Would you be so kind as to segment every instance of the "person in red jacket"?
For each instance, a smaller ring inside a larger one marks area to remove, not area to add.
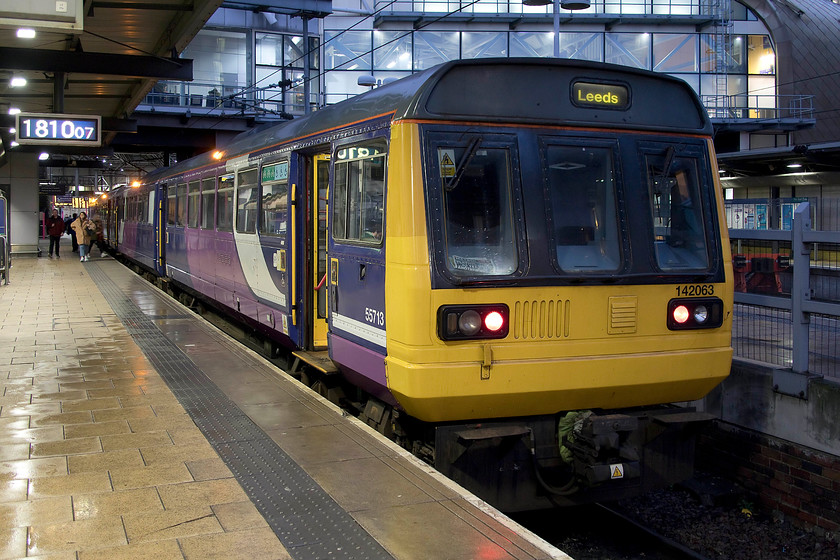
[[[53,258],[53,251],[55,254],[55,258],[60,258],[59,250],[60,244],[60,239],[65,230],[65,224],[62,218],[58,214],[58,209],[53,209],[50,216],[46,219],[46,228],[50,239],[49,252],[49,258]]]

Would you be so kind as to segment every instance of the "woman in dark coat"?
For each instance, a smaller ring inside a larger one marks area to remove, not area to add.
[[[53,253],[55,254],[55,258],[60,258],[59,250],[60,244],[60,239],[64,232],[65,228],[65,223],[59,215],[57,209],[53,209],[50,216],[46,220],[46,229],[50,239],[49,252],[49,258],[53,258]]]

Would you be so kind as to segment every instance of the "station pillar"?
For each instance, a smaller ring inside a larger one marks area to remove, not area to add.
[[[11,255],[28,256],[38,256],[39,212],[39,162],[37,153],[19,153],[9,152],[6,164],[0,167],[0,189],[4,192],[10,208],[9,225],[9,236]]]

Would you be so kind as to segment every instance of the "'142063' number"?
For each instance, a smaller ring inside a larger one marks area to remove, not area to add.
[[[696,285],[676,286],[676,291],[678,296],[686,297],[699,296],[710,296],[714,295],[714,285],[708,284],[710,285]]]

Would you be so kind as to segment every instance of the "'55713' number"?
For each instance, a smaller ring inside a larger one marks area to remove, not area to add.
[[[365,321],[371,324],[378,326],[384,326],[384,312],[379,311],[365,307]]]

